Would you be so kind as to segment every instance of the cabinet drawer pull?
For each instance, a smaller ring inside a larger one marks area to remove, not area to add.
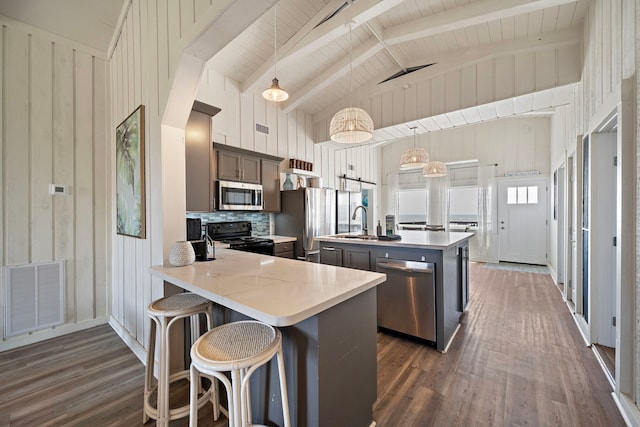
[[[321,249],[328,251],[335,251],[335,248],[331,247],[324,247]]]

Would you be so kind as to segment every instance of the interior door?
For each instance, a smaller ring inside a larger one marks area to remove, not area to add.
[[[561,167],[559,167],[554,175],[554,204],[555,202],[554,213],[557,223],[556,234],[557,250],[557,260],[556,279],[558,284],[563,283],[563,292],[564,294],[565,282],[565,246],[566,242],[565,233],[566,228],[565,223],[566,216],[565,213],[565,168],[563,164]]]
[[[499,181],[499,192],[498,196],[499,204],[498,214],[499,220],[500,261],[547,265],[547,209],[548,187],[546,178],[527,178],[525,179],[508,179]]]
[[[614,319],[616,315],[616,273],[617,257],[616,253],[617,205],[616,161],[617,137],[615,132],[608,133],[595,133],[591,135],[590,158],[590,185],[591,191],[589,209],[590,242],[589,253],[591,262],[589,271],[591,304],[589,309],[590,313],[592,330],[592,341],[608,347],[615,348],[615,324]]]
[[[576,234],[577,214],[577,204],[575,198],[576,190],[575,165],[576,159],[574,155],[568,157],[567,166],[567,175],[568,179],[567,192],[567,205],[568,210],[567,232],[568,239],[566,284],[565,285],[565,293],[566,299],[574,304],[577,298],[577,294],[576,284],[578,283],[576,274],[577,270],[577,238]]]

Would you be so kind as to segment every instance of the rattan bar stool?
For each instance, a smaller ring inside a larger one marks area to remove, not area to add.
[[[190,318],[191,324],[191,341],[192,345],[197,339],[200,331],[199,314],[205,314],[207,319],[207,330],[212,330],[212,303],[206,299],[192,293],[180,293],[151,302],[147,308],[147,315],[151,318],[145,375],[143,423],[147,423],[150,417],[156,420],[158,426],[166,426],[171,420],[184,417],[189,414],[189,405],[185,405],[179,408],[169,409],[169,392],[170,384],[181,379],[189,379],[189,369],[170,374],[169,354],[171,348],[169,338],[170,328],[178,320],[184,318]],[[213,380],[211,385],[198,400],[197,405],[201,407],[209,401],[213,404],[214,419],[219,418],[219,406],[217,392],[217,383]],[[155,349],[157,335],[159,335],[160,345],[158,357],[158,377],[157,384],[153,384]],[[156,407],[151,403],[151,395],[157,390]],[[196,391],[202,392],[201,384],[197,384]]]
[[[190,400],[191,404],[190,423],[192,427],[197,425],[197,384],[201,375],[210,377],[213,382],[215,377],[225,385],[228,401],[229,427],[252,426],[249,386],[250,377],[257,369],[277,356],[284,426],[290,427],[290,420],[282,346],[282,335],[278,329],[258,321],[240,321],[221,325],[202,335],[191,348],[191,379]],[[230,373],[231,381],[225,376],[226,371]]]

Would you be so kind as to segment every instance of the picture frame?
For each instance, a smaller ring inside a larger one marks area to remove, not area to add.
[[[145,105],[140,105],[123,121],[116,127],[116,224],[117,234],[129,236],[142,239],[146,238],[145,177]]]

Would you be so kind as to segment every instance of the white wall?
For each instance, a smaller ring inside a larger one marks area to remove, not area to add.
[[[0,265],[7,266],[57,260],[65,260],[65,322],[63,326],[3,340],[0,345],[1,350],[49,338],[105,322],[108,311],[109,251],[110,207],[107,197],[111,190],[110,150],[107,141],[108,111],[106,107],[108,84],[105,55],[90,48],[0,16],[0,73],[3,83],[0,87],[0,132],[1,196],[0,201]],[[68,185],[69,195],[48,196],[48,185],[53,183]],[[4,330],[1,317],[0,330]]]
[[[640,425],[640,412],[637,406],[637,394],[640,388],[640,342],[637,338],[637,328],[640,311],[640,303],[637,297],[640,293],[640,281],[636,273],[640,270],[640,261],[636,238],[640,230],[637,212],[638,187],[636,181],[638,161],[635,154],[640,141],[637,130],[638,111],[637,104],[633,105],[633,90],[638,97],[637,75],[639,55],[638,22],[640,15],[640,1],[594,0],[590,4],[585,20],[582,50],[583,59],[582,78],[570,105],[558,109],[552,120],[551,135],[551,163],[554,167],[566,162],[566,157],[575,150],[579,136],[595,131],[597,126],[613,111],[618,110],[618,185],[621,190],[618,199],[618,259],[617,272],[619,277],[617,291],[619,299],[617,308],[618,328],[616,359],[616,398],[633,425]],[[635,253],[635,259],[631,258],[629,253]],[[636,233],[628,232],[633,227]]]
[[[353,99],[361,100],[355,104],[370,113],[376,129],[392,126],[490,103],[573,83],[580,81],[581,61],[578,39],[568,41],[563,44],[534,49],[530,48],[515,52],[519,46],[504,46],[505,50],[498,53],[480,48],[454,55],[455,61],[443,61],[433,66],[387,83],[361,88],[360,93],[353,95]],[[329,139],[328,131],[333,109],[340,106],[335,106],[314,116],[315,136],[316,141],[325,141]],[[342,101],[345,107],[351,97],[345,97]]]
[[[113,267],[111,324],[140,358],[144,351],[148,326],[145,309],[149,302],[165,294],[162,281],[151,278],[147,270],[150,265],[164,263],[173,242],[185,238],[184,141],[184,127],[193,98],[220,108],[224,111],[213,119],[214,141],[259,152],[310,161],[329,181],[333,180],[335,157],[333,147],[313,144],[311,137],[312,124],[309,116],[299,110],[284,115],[279,108],[259,97],[240,97],[236,82],[206,68],[199,51],[197,56],[190,55],[194,45],[205,51],[210,43],[202,41],[202,33],[221,44],[215,33],[215,25],[229,25],[233,31],[240,32],[244,28],[226,16],[233,7],[225,9],[225,4],[245,5],[249,2],[175,2],[167,0],[141,0],[132,2],[127,11],[122,31],[109,63],[112,86],[112,129],[140,104],[146,104],[146,133],[147,137],[146,172],[147,239],[138,239],[115,235],[113,229]],[[270,126],[270,136],[255,132],[255,122]],[[267,2],[257,2],[251,13],[257,15],[270,6]],[[112,196],[111,207],[116,206]],[[232,32],[224,31],[226,37]]]
[[[198,87],[196,99],[207,104],[221,108],[221,112],[212,118],[213,140],[218,143],[281,157],[286,159],[291,158],[312,162],[314,171],[322,176],[324,187],[340,188],[340,181],[337,177],[344,175],[369,181],[375,181],[377,173],[377,160],[376,151],[367,146],[347,147],[328,142],[316,143],[312,140],[313,125],[311,116],[300,109],[285,114],[278,104],[267,101],[258,94],[251,96],[241,95],[238,82],[217,72],[212,65],[215,61],[215,57],[209,61]],[[255,123],[263,124],[269,127],[269,135],[255,131]]]
[[[448,162],[478,159],[478,165],[497,164],[495,176],[504,176],[504,172],[537,170],[543,175],[548,175],[550,171],[549,155],[550,139],[550,120],[547,116],[504,119],[436,132],[425,133],[416,136],[416,146],[425,148],[429,152],[430,159]],[[413,136],[394,143],[382,146],[377,150],[380,164],[380,173],[378,179],[382,186],[381,208],[380,217],[393,212],[393,207],[388,205],[390,199],[385,196],[397,183],[396,175],[399,170],[401,153],[414,145]]]

